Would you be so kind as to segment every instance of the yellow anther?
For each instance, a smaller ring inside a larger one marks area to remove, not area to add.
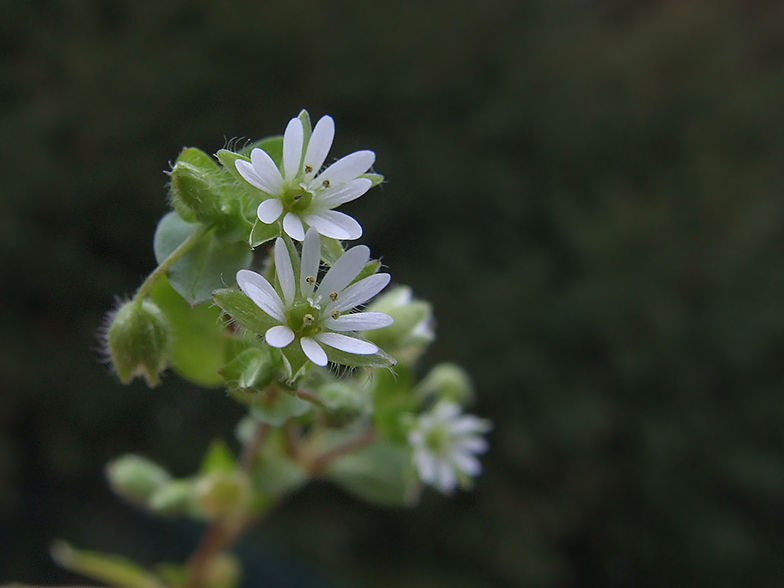
[[[331,292],[329,295],[329,297],[333,302],[337,300],[338,298],[338,293],[336,292]]]
[[[325,179],[322,183],[322,186],[325,188],[329,188],[331,184],[329,179]]]
[[[316,278],[313,276],[307,276],[305,282],[306,280],[306,283],[312,286],[315,285],[316,281]]]
[[[304,315],[303,320],[303,324],[307,326],[313,324],[314,320],[315,320],[313,316],[309,313]]]
[[[307,175],[313,171],[313,166],[309,164],[307,164],[304,166],[304,170]]]
[[[338,310],[334,310],[331,315],[333,319],[337,320],[341,315],[341,312]]]

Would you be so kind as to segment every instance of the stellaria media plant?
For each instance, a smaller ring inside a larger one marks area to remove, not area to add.
[[[334,208],[364,195],[384,179],[372,170],[376,154],[361,150],[325,165],[335,134],[334,120],[325,115],[312,130],[307,111],[290,120],[283,136],[268,137],[238,150],[222,149],[213,157],[195,147],[182,150],[169,173],[171,210],[161,220],[153,237],[157,266],[132,297],[109,313],[103,340],[117,376],[126,384],[138,376],[154,387],[168,368],[194,384],[209,388],[225,387],[229,400],[241,403],[248,410],[235,429],[240,451],[236,456],[225,439],[209,442],[200,469],[189,476],[176,478],[151,459],[130,453],[117,458],[105,467],[112,490],[137,508],[162,517],[190,517],[207,525],[202,542],[184,563],[163,562],[149,570],[119,556],[78,549],[62,541],[52,546],[53,557],[65,568],[116,587],[233,588],[241,579],[241,563],[229,552],[233,544],[276,505],[314,479],[328,480],[359,499],[385,507],[413,507],[426,484],[445,494],[469,488],[481,469],[477,455],[485,451],[490,422],[462,412],[473,396],[469,378],[458,365],[438,364],[417,383],[416,363],[434,337],[431,305],[415,297],[408,286],[394,285],[365,245],[345,244],[363,236],[359,222]]]

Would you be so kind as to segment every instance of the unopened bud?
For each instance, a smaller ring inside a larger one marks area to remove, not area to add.
[[[421,398],[434,397],[437,401],[446,400],[465,406],[474,400],[473,384],[465,370],[454,364],[448,363],[440,363],[431,369],[427,375],[417,386],[416,391]]]
[[[435,337],[432,327],[432,308],[428,302],[413,299],[411,289],[405,286],[398,286],[375,299],[367,308],[367,311],[382,312],[390,316],[395,320],[392,324],[383,328],[364,332],[365,337],[401,362],[406,363],[413,362],[419,357],[426,347]]]
[[[106,475],[112,489],[119,495],[137,506],[147,507],[151,496],[171,481],[171,477],[168,472],[152,461],[139,455],[127,454],[108,463],[106,467]]]
[[[174,480],[160,487],[149,499],[149,508],[154,512],[165,515],[174,516],[188,513],[193,510],[194,496],[194,490],[192,482],[185,480]]]
[[[250,498],[251,492],[250,483],[246,475],[238,471],[230,472],[222,472],[218,471],[207,474],[196,482],[194,489],[197,504],[206,517],[213,520],[227,517],[237,512],[246,506]]]
[[[351,423],[370,411],[370,400],[367,387],[353,386],[346,382],[335,381],[321,386],[318,390],[318,395],[325,402],[324,414],[328,425],[334,427],[340,427]]]
[[[170,198],[172,206],[184,220],[191,222],[212,222],[220,215],[220,182],[219,177],[220,169],[216,162],[206,153],[196,148],[187,148],[182,151],[170,173]]]
[[[136,301],[125,302],[115,313],[109,316],[110,323],[106,335],[106,342],[109,356],[115,371],[122,382],[127,384],[137,376],[144,377],[150,387],[156,386],[160,381],[160,374],[165,368],[167,362],[170,333],[168,320],[158,306],[148,298],[140,302]]]

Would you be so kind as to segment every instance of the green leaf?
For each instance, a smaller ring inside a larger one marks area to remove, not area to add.
[[[169,361],[174,370],[182,377],[203,387],[216,387],[222,384],[223,380],[217,370],[225,364],[226,347],[228,339],[220,319],[220,309],[209,303],[204,303],[191,307],[170,285],[167,278],[163,277],[157,281],[153,288],[151,296],[168,318],[171,331],[171,342],[169,346]]]
[[[238,151],[242,156],[248,156],[254,148],[259,148],[267,152],[276,164],[279,167],[282,161],[283,145],[283,135],[274,135],[258,140],[247,145]]]
[[[409,462],[409,452],[406,447],[396,446],[386,441],[381,440],[359,451],[339,457],[332,462],[325,472],[327,478],[353,495],[372,503],[387,506],[412,506],[418,499],[418,485],[412,474]]]
[[[244,242],[224,242],[216,232],[209,232],[201,238],[197,244],[172,265],[167,274],[172,287],[192,305],[209,300],[214,290],[234,283],[236,272],[251,265],[252,253]],[[162,218],[155,232],[154,245],[156,260],[160,264],[181,244],[199,229],[199,223],[187,223],[175,212],[170,212]]]
[[[262,335],[270,328],[279,324],[278,322],[263,311],[246,295],[242,291],[238,290],[221,289],[214,292],[213,299],[217,305],[241,326],[255,333]]]
[[[236,470],[237,466],[237,460],[224,440],[218,438],[213,440],[203,458],[199,470],[200,474],[207,474],[215,472],[232,472]]]
[[[50,550],[53,558],[60,566],[68,570],[85,576],[98,581],[122,588],[164,588],[162,584],[157,577],[136,563],[117,555],[88,551],[77,550],[65,542],[59,540],[52,545]]]

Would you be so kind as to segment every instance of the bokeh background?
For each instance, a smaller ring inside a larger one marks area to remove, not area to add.
[[[387,263],[396,279],[435,304],[439,338],[420,368],[449,359],[465,366],[476,381],[478,401],[472,410],[496,422],[477,491],[446,499],[430,491],[414,511],[370,508],[325,484],[315,484],[296,496],[240,547],[249,586],[466,587],[774,587],[784,583],[784,8],[779,1],[488,0],[187,1],[9,0],[0,2],[0,281],[0,580],[69,584],[81,581],[51,564],[46,547],[57,536],[83,547],[120,552],[146,563],[183,557],[198,538],[199,527],[148,519],[109,494],[102,464],[125,451],[147,454],[181,476],[192,471],[213,435],[229,438],[241,411],[218,390],[200,390],[170,374],[158,389],[120,385],[100,359],[96,334],[115,295],[131,294],[154,265],[151,242],[156,222],[167,209],[164,171],[185,145],[214,152],[232,139],[278,134],[302,107],[338,121],[333,157],[370,147],[389,182],[345,208],[365,225],[364,242]]]

